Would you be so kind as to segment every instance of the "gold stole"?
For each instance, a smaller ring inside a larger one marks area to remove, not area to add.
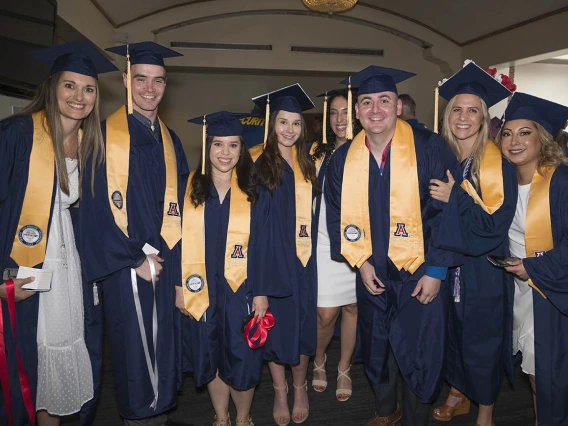
[[[209,301],[205,261],[205,242],[204,203],[195,208],[191,202],[191,184],[195,171],[190,174],[184,203],[182,237],[182,269],[184,302],[186,310],[197,320],[201,319],[209,305]],[[225,269],[224,274],[232,290],[236,292],[247,278],[248,245],[250,234],[251,206],[247,195],[239,188],[236,171],[232,171],[229,219],[225,257]]]
[[[293,161],[293,168],[295,187],[295,203],[296,221],[295,236],[297,257],[305,268],[312,254],[312,239],[311,235],[312,217],[312,195],[313,193],[311,181],[305,179],[300,167],[297,155],[297,149],[294,145],[292,149]]]
[[[249,149],[249,152],[254,163],[258,159],[263,152],[264,150],[264,145],[263,143],[254,146]]]
[[[416,154],[412,127],[403,121],[397,118],[395,133],[391,144],[390,159],[390,229],[388,256],[399,270],[404,269],[413,274],[425,261]],[[365,145],[365,132],[361,131],[352,142],[347,155],[343,177],[341,204],[341,228],[342,232],[341,253],[352,266],[360,267],[372,254],[372,248],[368,202],[369,158],[371,154]]]
[[[55,170],[55,159],[52,141],[45,129],[47,125],[44,112],[32,113],[33,127],[33,138],[29,166],[28,179],[24,199],[10,256],[18,266],[33,267],[43,262],[45,257],[46,246],[53,191]]]
[[[483,201],[479,196],[473,185],[467,179],[463,180],[461,186],[485,212],[491,215],[502,206],[504,199],[504,194],[502,168],[502,159],[501,152],[492,141],[487,141],[485,151],[480,166],[480,175],[479,177],[481,192],[483,196]]]
[[[527,209],[525,227],[525,236],[526,254],[529,258],[539,256],[554,248],[550,210],[550,205],[549,196],[551,180],[556,167],[543,167],[542,174],[535,170],[531,184]],[[538,288],[530,278],[528,284],[541,294],[545,299],[546,297]]]
[[[111,209],[116,224],[128,238],[127,192],[129,173],[130,145],[130,136],[125,106],[123,106],[106,119],[106,156],[108,195]],[[159,119],[164,154],[166,173],[166,179],[163,217],[161,235],[171,250],[181,238],[181,217],[179,209],[177,190],[178,185],[177,176],[177,163],[174,146],[169,131],[163,122]]]

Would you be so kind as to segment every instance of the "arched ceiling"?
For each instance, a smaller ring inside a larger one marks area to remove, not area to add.
[[[568,0],[545,0],[520,2],[520,0],[478,0],[474,1],[456,0],[389,0],[360,0],[354,9],[362,9],[375,10],[400,17],[427,28],[435,32],[458,45],[463,46],[498,33],[568,10]],[[213,3],[217,8],[216,13],[223,14],[223,1],[214,0],[91,0],[116,29],[136,20],[156,14],[168,9],[184,6],[197,5],[201,3]],[[301,5],[301,0],[282,1],[283,9],[291,4],[295,1]],[[185,15],[181,20],[191,18]],[[261,5],[263,0],[257,0]]]

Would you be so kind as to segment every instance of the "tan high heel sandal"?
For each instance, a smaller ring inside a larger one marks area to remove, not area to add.
[[[306,421],[309,415],[309,406],[308,408],[304,408],[296,409],[294,406],[292,413],[292,421],[297,424],[298,424],[302,423]],[[292,385],[296,389],[305,389],[307,395],[307,380],[305,380],[304,384],[298,386],[294,384]],[[299,416],[299,420],[295,420],[298,418]]]
[[[312,388],[317,392],[323,392],[327,389],[328,382],[327,380],[313,379],[312,380]],[[325,366],[326,366],[327,358],[327,354],[325,354],[325,357],[323,362],[320,366],[316,364],[315,357],[313,363],[314,366],[313,373],[318,372],[326,373]]]
[[[345,402],[345,401],[349,400],[352,394],[352,389],[344,389],[338,388],[336,391],[336,399],[341,402]],[[341,371],[338,366],[338,372],[337,383],[341,377],[345,377],[347,379],[352,383],[352,381],[351,377],[347,375],[350,372],[351,364],[348,369],[344,371]],[[344,396],[341,399],[340,396]]]
[[[249,416],[250,417],[246,420],[236,420],[236,426],[254,426],[254,424],[252,421],[251,417]]]
[[[447,422],[451,420],[455,416],[468,414],[470,409],[470,400],[462,393],[458,391],[450,390],[450,395],[455,397],[460,398],[460,402],[457,403],[455,407],[445,404],[441,406],[437,407],[433,410],[433,417],[437,420]]]
[[[291,416],[290,417],[290,412],[289,410],[285,411],[274,411],[273,409],[273,418],[276,424],[280,426],[285,426],[289,424]],[[288,392],[288,386],[287,381],[284,387],[279,387],[273,384],[274,391],[275,390],[285,390],[287,396]],[[282,422],[278,422],[277,418],[284,418],[288,420]]]
[[[215,414],[214,419],[213,426],[231,426],[231,423],[230,418],[228,413],[226,419],[218,419],[216,415]]]

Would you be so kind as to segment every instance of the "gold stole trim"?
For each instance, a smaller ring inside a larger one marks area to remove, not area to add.
[[[125,106],[122,106],[106,119],[106,154],[107,180],[109,202],[116,224],[128,238],[127,192],[129,173],[130,147],[130,136]],[[164,151],[166,174],[166,180],[164,200],[164,208],[161,235],[171,250],[181,238],[181,217],[179,209],[177,190],[177,164],[173,142],[167,128],[161,120],[159,120]]]
[[[413,274],[424,262],[424,248],[416,154],[412,127],[403,121],[397,118],[395,133],[391,144],[390,159],[390,230],[388,256],[399,270],[404,269]],[[354,139],[347,154],[343,178],[341,206],[341,227],[342,235],[341,252],[351,265],[359,267],[372,255],[372,248],[368,200],[369,158],[371,154],[365,145],[365,132],[361,131]]]
[[[531,184],[527,209],[525,227],[525,241],[527,257],[531,258],[554,248],[550,210],[550,204],[549,197],[551,180],[556,167],[546,167],[541,170],[542,174],[535,170]],[[545,298],[547,298],[534,283],[530,278],[528,282],[531,287],[537,291]]]
[[[256,161],[264,151],[264,143],[262,143],[249,148],[249,152],[254,163]]]
[[[312,185],[310,181],[305,179],[300,167],[297,155],[297,149],[294,145],[292,149],[293,161],[293,168],[295,187],[296,234],[295,235],[297,257],[305,268],[312,254],[312,239],[311,235],[312,215]]]
[[[34,267],[44,261],[45,255],[54,183],[55,167],[55,158],[52,140],[45,129],[47,125],[44,112],[32,113],[33,127],[33,138],[30,156],[28,178],[24,199],[10,256],[18,266]]]
[[[479,196],[473,185],[467,179],[462,182],[461,186],[485,212],[491,215],[502,206],[504,199],[504,194],[502,164],[502,156],[500,151],[490,139],[486,145],[484,154],[480,166],[480,175],[479,177],[481,192],[483,196],[483,201]]]
[[[182,238],[182,283],[185,308],[195,319],[199,320],[207,310],[209,302],[205,260],[205,234],[204,203],[195,208],[191,202],[191,184],[195,171],[190,174],[184,204]],[[235,293],[247,278],[248,246],[250,230],[251,206],[246,194],[239,189],[236,171],[233,170],[231,181],[231,194],[229,218],[225,256],[225,277]]]

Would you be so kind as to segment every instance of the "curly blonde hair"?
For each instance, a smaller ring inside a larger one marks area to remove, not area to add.
[[[547,130],[537,122],[530,120],[536,130],[541,144],[540,153],[537,169],[542,175],[542,169],[545,167],[556,167],[561,164],[568,164],[568,159],[564,155],[561,147]],[[496,143],[501,151],[502,131],[499,132]],[[506,126],[506,121],[501,128],[501,130]]]

